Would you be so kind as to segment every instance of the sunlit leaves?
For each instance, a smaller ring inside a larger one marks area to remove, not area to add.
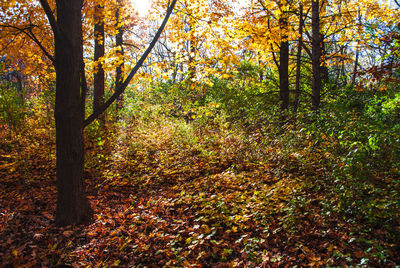
[[[44,81],[53,79],[52,71],[53,69],[51,60],[43,54],[37,43],[38,42],[45,48],[51,56],[53,53],[52,36],[47,21],[39,4],[31,1],[6,1],[8,5],[2,4],[0,11],[0,51],[7,54],[8,60],[12,61],[14,69],[18,70],[32,77],[37,75],[41,77]],[[37,42],[33,42],[32,38],[36,38]]]

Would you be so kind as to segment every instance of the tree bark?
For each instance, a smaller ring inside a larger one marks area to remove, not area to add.
[[[94,74],[94,89],[93,110],[97,112],[104,102],[105,84],[105,75],[102,63],[101,64],[101,59],[105,54],[105,47],[104,43],[105,39],[104,18],[104,7],[100,5],[96,5],[94,14],[95,18],[94,33],[95,42],[94,47],[94,61],[97,63]]]
[[[320,4],[320,0],[313,0],[312,3],[312,67],[313,71],[312,90],[312,110],[318,110],[320,105],[321,95],[321,53],[320,16],[319,8]]]
[[[281,38],[282,40],[280,43],[280,61],[279,68],[280,88],[281,111],[287,110],[289,106],[289,49],[289,45],[287,33],[288,22],[286,17],[280,17],[279,22],[280,28],[284,33]],[[282,15],[285,16],[285,14]]]
[[[296,61],[296,74],[295,91],[295,95],[293,109],[295,114],[296,114],[298,109],[300,96],[301,94],[300,86],[301,76],[301,61],[302,53],[303,33],[303,7],[300,3],[299,10],[299,31],[298,29],[299,37],[297,50]]]
[[[123,40],[124,30],[122,26],[120,26],[121,20],[121,10],[118,6],[117,8],[116,15],[116,21],[117,33],[115,36],[116,47],[118,48],[117,53],[118,57],[122,58],[124,54],[123,45]],[[124,81],[123,73],[124,63],[125,62],[121,62],[116,68],[115,87],[117,89],[121,87]],[[116,108],[118,114],[120,112],[119,111],[123,109],[123,101],[124,103],[123,95],[120,95],[117,99],[116,104]],[[121,0],[117,1],[120,7],[123,4]]]
[[[327,54],[326,51],[326,46],[325,37],[324,35],[320,33],[320,39],[321,54],[320,59],[321,77],[321,91],[323,87],[329,83],[329,70],[326,61]]]
[[[355,85],[357,76],[359,60],[360,48],[359,40],[358,42],[357,40],[356,53],[354,65],[352,77],[351,81],[351,85],[353,86]],[[358,21],[359,25],[362,25],[362,16],[360,10],[358,10]]]
[[[56,74],[56,96],[55,111],[56,133],[56,148],[57,152],[56,169],[58,195],[57,199],[56,222],[59,226],[73,225],[88,222],[93,214],[85,194],[85,189],[83,176],[84,164],[84,149],[83,128],[84,116],[83,103],[81,100],[81,63],[83,58],[81,12],[82,4],[82,0],[57,0],[57,24],[58,34],[55,35],[55,50],[56,60],[55,64]]]
[[[359,54],[359,46],[357,45],[356,51],[356,55],[354,65],[352,77],[351,84],[352,85],[354,86],[355,84],[358,70]]]

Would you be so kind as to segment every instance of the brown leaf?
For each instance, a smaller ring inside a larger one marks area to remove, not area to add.
[[[63,235],[68,238],[72,236],[74,232],[72,231],[67,231],[69,230],[65,231],[64,230]]]

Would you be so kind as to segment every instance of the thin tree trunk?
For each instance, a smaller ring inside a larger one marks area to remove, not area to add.
[[[357,41],[356,51],[356,55],[355,60],[353,72],[351,81],[351,85],[355,85],[358,69],[359,57],[360,49],[359,45],[359,41]],[[362,16],[360,10],[358,10],[358,23],[360,26],[361,28],[362,22]]]
[[[294,104],[293,109],[295,114],[296,114],[298,109],[300,96],[301,94],[300,86],[301,74],[301,59],[302,53],[303,33],[303,7],[300,3],[299,10],[299,36],[297,52],[296,61],[296,72],[295,93]]]
[[[358,69],[359,53],[359,48],[357,45],[356,51],[356,55],[355,59],[353,72],[352,76],[351,85],[354,85],[356,81],[357,73]]]
[[[193,24],[191,19],[189,19],[190,36],[189,45],[189,52],[188,71],[188,76],[189,82],[191,85],[192,81],[196,78],[196,69],[195,56],[197,49],[197,44],[195,34],[195,28],[191,25]]]
[[[286,33],[288,25],[287,17],[280,17],[279,22],[281,31],[286,32],[281,36],[282,40],[280,44],[280,62],[279,67],[280,89],[281,110],[287,110],[289,106],[289,49],[289,45],[288,38]],[[282,15],[285,16],[285,14]]]
[[[118,56],[122,58],[124,56],[123,43],[124,28],[120,25],[121,23],[121,10],[118,6],[116,13],[116,19],[117,33],[115,37],[116,47],[118,48],[117,53]],[[116,77],[115,79],[116,89],[121,88],[122,85],[124,81],[123,73],[124,63],[122,60],[122,63],[117,66],[116,69]],[[124,102],[123,95],[121,95],[117,98],[116,105],[117,113],[119,113],[123,108]],[[119,7],[123,5],[123,0],[118,0]]]
[[[176,62],[176,54],[177,53],[173,52],[173,60],[171,68],[173,68],[174,69],[172,77],[172,83],[175,84],[177,79],[178,69],[179,67],[177,63]]]
[[[105,75],[102,63],[101,64],[101,59],[105,54],[105,47],[104,42],[105,38],[104,19],[104,7],[100,5],[95,5],[95,12],[94,17],[95,15],[94,36],[95,40],[94,49],[94,61],[97,62],[94,74],[94,89],[93,109],[96,113],[104,103],[105,83]],[[103,117],[101,121],[104,121],[104,115]]]
[[[313,71],[312,90],[312,110],[318,110],[320,105],[321,93],[321,51],[320,28],[320,19],[319,6],[320,0],[313,0],[312,3],[312,67]]]
[[[341,86],[343,86],[347,84],[348,78],[346,76],[345,59],[342,59],[341,62],[341,72],[340,70],[341,78]],[[344,55],[345,51],[346,50],[344,46],[343,45],[341,54]]]
[[[258,65],[260,67],[259,70],[259,81],[261,84],[264,80],[264,75],[263,66],[261,69],[262,64],[263,65],[261,61],[262,60],[259,60]]]
[[[172,0],[168,8],[165,16],[155,35],[147,48],[135,65],[129,73],[124,81],[119,88],[117,88],[110,98],[106,100],[104,104],[98,112],[91,115],[84,121],[84,126],[88,125],[98,118],[98,116],[114,103],[115,100],[124,93],[125,90],[137,72],[141,67],[148,56],[156,44],[160,37],[175,7],[177,0]],[[39,0],[44,1],[46,0]]]
[[[320,36],[320,40],[319,38],[321,45],[320,44],[321,50],[321,56],[320,61],[321,67],[321,88],[323,88],[323,86],[329,83],[329,70],[325,60],[326,56],[326,47],[325,38],[321,33]]]
[[[56,133],[56,147],[57,153],[56,168],[58,195],[57,200],[56,223],[62,226],[78,224],[86,222],[90,220],[92,213],[90,206],[85,194],[85,189],[83,176],[84,164],[83,128],[84,116],[84,112],[82,108],[83,103],[81,100],[81,63],[83,58],[82,39],[81,16],[82,0],[57,0],[57,24],[58,32],[55,39],[55,50],[56,60],[55,64],[56,74],[56,98],[55,111]]]

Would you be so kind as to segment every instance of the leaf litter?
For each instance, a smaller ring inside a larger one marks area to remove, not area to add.
[[[46,149],[39,150],[26,147],[25,162],[18,161],[15,167],[15,157],[2,157],[0,201],[0,256],[2,267],[17,267],[71,265],[76,267],[121,266],[156,267],[275,267],[308,266],[312,267],[333,266],[394,266],[399,263],[399,245],[384,240],[387,235],[382,229],[374,233],[360,232],[357,224],[326,208],[328,195],[320,184],[326,181],[322,167],[315,167],[314,171],[301,168],[295,157],[284,160],[278,147],[266,146],[261,139],[250,141],[242,138],[245,134],[212,129],[192,129],[187,136],[175,133],[177,127],[165,122],[156,125],[125,130],[123,137],[116,142],[112,136],[99,147],[88,142],[86,176],[88,196],[95,213],[94,221],[86,226],[59,228],[54,225],[56,192],[55,183],[54,157],[45,156]],[[260,133],[252,133],[258,138]],[[15,168],[11,173],[9,167]]]

